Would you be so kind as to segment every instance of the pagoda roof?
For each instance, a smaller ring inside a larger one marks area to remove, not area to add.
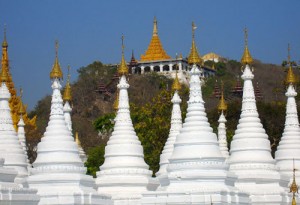
[[[165,60],[170,59],[170,57],[163,48],[162,44],[158,35],[157,28],[157,21],[155,17],[154,19],[154,23],[152,39],[151,40],[147,50],[146,50],[145,54],[142,54],[141,57],[140,61],[150,61],[161,60]]]

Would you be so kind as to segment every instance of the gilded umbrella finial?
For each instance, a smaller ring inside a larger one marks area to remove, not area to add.
[[[122,35],[122,57],[121,62],[118,68],[118,73],[120,76],[123,75],[127,75],[128,73],[128,68],[125,60],[124,53],[124,47],[125,49],[124,42],[124,35]]]
[[[61,70],[61,68],[59,64],[58,57],[58,49],[59,45],[58,44],[58,40],[56,40],[55,43],[55,60],[54,64],[50,73],[50,77],[51,79],[55,79],[56,78],[61,79],[63,78],[63,74]]]
[[[26,110],[23,104],[22,99],[23,94],[23,90],[24,89],[20,88],[20,101],[18,113],[20,116],[24,115],[26,112]]]
[[[70,78],[70,65],[68,65],[68,74],[67,81],[63,95],[63,100],[65,101],[69,101],[69,103],[72,99],[71,91]]]
[[[287,85],[291,84],[295,84],[297,81],[296,75],[295,77],[292,67],[292,64],[290,54],[290,44],[288,44],[288,62],[287,62],[289,67],[287,73],[286,79],[285,82]]]
[[[253,60],[251,56],[250,52],[248,48],[248,32],[247,28],[244,29],[245,47],[244,52],[241,60],[242,64],[246,65],[247,64],[252,64],[253,62]]]
[[[226,112],[227,110],[227,106],[224,96],[224,84],[222,80],[221,85],[221,96],[220,101],[218,105],[218,110],[221,112]]]
[[[195,41],[195,29],[197,28],[194,23],[193,21],[192,24],[192,45],[190,53],[188,59],[188,63],[191,64],[196,64],[200,65],[202,63],[202,59],[201,59],[196,46]]]

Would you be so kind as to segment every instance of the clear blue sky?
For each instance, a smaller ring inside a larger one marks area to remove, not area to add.
[[[122,32],[125,36],[125,49],[127,62],[130,58],[132,48],[137,58],[145,51],[151,39],[153,19],[156,15],[158,22],[159,36],[167,53],[174,57],[176,53],[188,54],[191,43],[191,22],[195,21],[198,28],[196,32],[196,41],[200,53],[204,54],[212,51],[229,58],[239,60],[243,50],[243,28],[247,25],[249,32],[249,47],[253,57],[267,63],[280,64],[287,54],[287,43],[291,43],[292,60],[300,61],[300,0],[214,0],[174,0],[170,1],[156,0],[147,1],[135,0],[112,0],[108,1],[92,0],[87,1],[71,0],[0,0],[0,31],[7,23],[7,35],[9,46],[9,53],[11,70],[16,87],[22,86],[24,90],[24,102],[28,104],[30,109],[34,107],[38,100],[51,92],[49,75],[54,59],[54,42],[56,38],[60,41],[59,57],[62,68],[66,71],[66,67],[70,63],[72,80],[77,78],[77,69],[94,61],[99,60],[105,63],[119,63],[121,51],[120,45]],[[3,40],[3,33],[0,32],[0,39]]]

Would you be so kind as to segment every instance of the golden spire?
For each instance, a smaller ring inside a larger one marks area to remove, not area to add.
[[[7,82],[8,80],[8,73],[7,69],[4,68],[6,67],[2,67],[1,72],[1,80],[0,78],[1,82]]]
[[[142,54],[140,60],[143,61],[150,61],[161,60],[165,60],[170,59],[170,57],[163,48],[163,47],[160,41],[158,34],[157,21],[155,16],[154,18],[153,35],[147,50],[146,50],[145,54]]]
[[[78,132],[75,132],[75,141],[77,145],[81,147],[81,141],[80,143]]]
[[[8,45],[6,38],[6,25],[4,25],[4,41],[3,39],[2,47],[6,47],[7,49]]]
[[[25,106],[23,105],[22,100],[23,90],[24,89],[20,88],[20,103],[18,113],[20,116],[24,115],[26,112]]]
[[[179,91],[181,89],[181,85],[178,78],[178,71],[176,71],[176,75],[174,81],[172,85],[172,90],[175,91]]]
[[[293,181],[290,187],[290,193],[294,194],[293,195],[292,204],[293,205],[295,204],[296,205],[295,195],[297,192],[298,194],[298,188],[299,188],[297,184],[296,185],[295,174],[296,171],[294,163],[294,158],[293,160]]]
[[[222,81],[221,96],[220,101],[218,105],[218,110],[221,112],[225,111],[224,112],[227,110],[227,105],[224,98],[224,90],[223,92],[224,88],[223,89],[224,86]]]
[[[118,111],[119,103],[119,90],[117,89],[115,100],[113,106],[113,107],[116,113]]]
[[[68,76],[67,81],[63,95],[63,100],[66,101],[71,101],[72,99],[71,91],[70,80],[70,66],[68,66]]]
[[[288,44],[288,64],[289,66],[285,82],[287,84],[295,84],[297,81],[296,77],[293,72],[292,68],[292,64],[290,54],[290,44]]]
[[[63,74],[61,70],[61,68],[59,64],[58,57],[58,42],[56,39],[55,46],[56,55],[54,64],[50,73],[50,79],[54,79],[56,78],[61,79],[63,78]]]
[[[157,24],[157,20],[155,16],[154,18],[153,27],[153,36],[157,36],[158,34]]]
[[[128,68],[125,60],[124,53],[124,47],[125,49],[124,44],[124,37],[122,34],[122,57],[121,62],[118,68],[118,74],[120,75],[124,75],[128,74]]]
[[[247,65],[245,64],[250,64],[254,61],[253,60],[251,56],[250,52],[248,48],[248,33],[247,28],[244,29],[245,37],[245,47],[243,55],[241,60],[242,64]]]
[[[191,64],[196,64],[200,65],[202,63],[202,59],[201,59],[196,46],[195,41],[195,29],[197,28],[194,23],[193,21],[192,24],[192,45],[190,53],[188,59],[188,63]]]

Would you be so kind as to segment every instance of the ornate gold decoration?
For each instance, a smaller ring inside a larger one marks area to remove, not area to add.
[[[61,70],[61,68],[59,64],[58,57],[58,42],[56,39],[55,45],[55,49],[56,55],[54,64],[50,73],[50,79],[52,79],[56,78],[61,79],[63,78],[63,74]]]
[[[128,73],[128,68],[125,60],[124,53],[124,47],[125,49],[124,44],[124,37],[122,34],[122,57],[121,62],[118,68],[118,73],[120,76],[123,75],[127,75]]]
[[[154,21],[152,38],[148,47],[148,48],[143,56],[143,53],[141,56],[141,61],[150,61],[161,60],[165,60],[170,59],[170,56],[168,55],[167,54],[165,50],[164,50],[158,35],[157,22],[156,17],[154,17]]]
[[[244,29],[245,37],[245,47],[243,55],[241,60],[242,64],[246,65],[247,64],[252,64],[253,62],[253,60],[251,56],[250,52],[248,48],[248,33],[247,28]]]
[[[192,24],[192,45],[190,53],[188,57],[188,63],[191,64],[196,64],[200,65],[202,62],[202,60],[198,52],[195,42],[195,37],[194,32],[195,34],[195,29],[197,28],[194,23],[193,21]]]
[[[174,81],[172,85],[172,90],[175,91],[177,90],[178,91],[181,89],[181,85],[178,78],[178,73],[176,70],[176,75]]]
[[[293,84],[297,83],[297,79],[293,72],[291,60],[290,55],[290,44],[288,44],[288,64],[289,66],[285,82],[287,84]]]
[[[224,86],[222,81],[221,96],[220,101],[218,105],[218,110],[221,112],[225,112],[227,110],[227,106],[226,102],[224,98],[224,87],[223,89]]]
[[[65,101],[69,101],[69,103],[72,99],[71,91],[70,80],[70,66],[68,66],[68,76],[67,81],[63,95],[63,100]]]
[[[293,194],[292,205],[296,205],[296,203],[295,194],[299,192],[298,191],[299,188],[297,184],[296,185],[295,174],[296,171],[294,163],[294,158],[293,160],[293,181],[290,187],[290,193],[291,193]]]
[[[1,65],[2,67],[1,72],[0,83],[5,81],[11,95],[11,97],[9,101],[9,105],[11,110],[11,115],[13,123],[15,130],[17,130],[17,125],[20,119],[19,110],[20,112],[20,106],[22,106],[25,111],[23,115],[22,114],[25,125],[32,127],[34,130],[36,127],[36,117],[38,116],[34,116],[32,119],[28,118],[26,111],[26,105],[23,104],[21,99],[18,95],[17,97],[17,92],[14,86],[14,84],[9,69],[8,47],[8,44],[6,38],[6,30],[5,28],[4,35],[4,40],[2,44],[2,54]]]
[[[119,90],[117,90],[116,93],[115,101],[114,102],[113,107],[116,113],[118,111],[119,103]]]

